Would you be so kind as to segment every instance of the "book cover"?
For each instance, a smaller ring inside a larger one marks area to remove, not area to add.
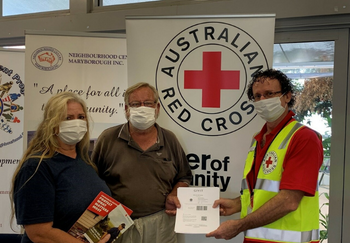
[[[107,243],[113,243],[117,239],[133,224],[133,220],[131,219],[129,215],[121,205],[119,205],[114,209],[101,221],[87,231],[84,235],[88,242],[92,243],[96,243],[107,234],[112,235]]]
[[[104,192],[100,192],[77,221],[71,228],[68,232],[69,234],[82,241],[88,243],[92,242],[96,242],[100,239],[106,234],[109,229],[112,238],[108,241],[109,243],[113,242],[114,235],[116,235],[115,239],[121,235],[121,234],[134,223],[130,217],[132,210],[117,201],[105,193]],[[111,229],[120,227],[124,229],[120,229],[118,233],[116,229]],[[89,234],[85,234],[89,231],[90,230]]]

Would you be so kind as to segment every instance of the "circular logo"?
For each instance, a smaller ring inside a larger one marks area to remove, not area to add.
[[[31,57],[31,61],[34,66],[39,69],[45,71],[50,71],[54,70],[58,68],[62,65],[63,61],[63,57],[61,53],[56,49],[52,47],[42,47],[37,49],[32,53]]]
[[[246,87],[253,74],[259,70],[268,68],[268,63],[265,54],[255,39],[245,31],[231,24],[213,21],[195,24],[183,30],[172,38],[163,51],[158,61],[156,73],[156,87],[160,95],[160,103],[169,117],[181,127],[195,134],[207,136],[218,136],[230,134],[245,126],[256,116],[253,104],[249,102],[246,93]]]
[[[13,70],[5,66],[1,66],[1,72],[7,75],[2,76],[0,72],[0,134],[0,148],[13,144],[23,138],[23,123],[21,123],[24,108],[23,106],[24,84],[19,74],[14,72]]]
[[[263,169],[263,173],[265,174],[269,174],[274,171],[277,165],[277,155],[275,151],[270,151],[270,152],[266,154],[262,163]]]

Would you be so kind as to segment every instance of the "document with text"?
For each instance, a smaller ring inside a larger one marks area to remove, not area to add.
[[[179,187],[177,190],[177,195],[179,200],[181,204],[181,208],[177,209],[175,228],[175,233],[201,234],[205,234],[215,230],[219,227],[220,221],[220,216],[219,205],[216,209],[212,207],[215,200],[219,199],[220,195],[220,187]]]

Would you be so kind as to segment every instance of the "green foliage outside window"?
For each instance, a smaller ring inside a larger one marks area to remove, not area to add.
[[[329,194],[327,193],[322,193],[320,196],[324,195],[327,199],[328,201],[322,204],[319,209],[320,219],[320,221],[321,225],[325,228],[320,230],[320,243],[321,243],[326,239],[328,239],[328,231],[329,217],[328,213],[322,213],[321,209],[325,206],[329,206]]]
[[[300,122],[307,121],[307,118],[313,114],[319,114],[323,118],[324,118],[328,127],[331,127],[332,123],[332,108],[333,86],[333,77],[324,77],[322,78],[316,78],[305,80],[304,85],[295,82],[294,84],[296,93],[296,102],[294,106],[294,111],[296,114],[295,118]],[[328,201],[320,205],[319,212],[320,217],[319,221],[321,226],[324,227],[320,231],[320,243],[329,238],[328,237],[328,233],[329,213],[322,213],[322,208],[329,205],[329,193],[322,193],[319,197],[324,196]],[[320,171],[329,171],[329,164],[331,141],[331,135],[327,131],[325,134],[321,134],[322,136],[322,142],[324,150],[324,154],[325,162],[320,169]],[[310,121],[306,122],[310,125]]]

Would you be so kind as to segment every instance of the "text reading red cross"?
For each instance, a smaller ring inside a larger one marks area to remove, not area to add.
[[[203,70],[185,70],[184,75],[184,89],[202,89],[202,107],[216,108],[220,108],[220,94],[222,89],[239,89],[239,83],[240,71],[221,70],[221,52],[203,52]]]
[[[266,162],[266,168],[269,168],[269,164],[270,165],[274,162],[270,159],[272,158],[270,156],[269,158]]]

